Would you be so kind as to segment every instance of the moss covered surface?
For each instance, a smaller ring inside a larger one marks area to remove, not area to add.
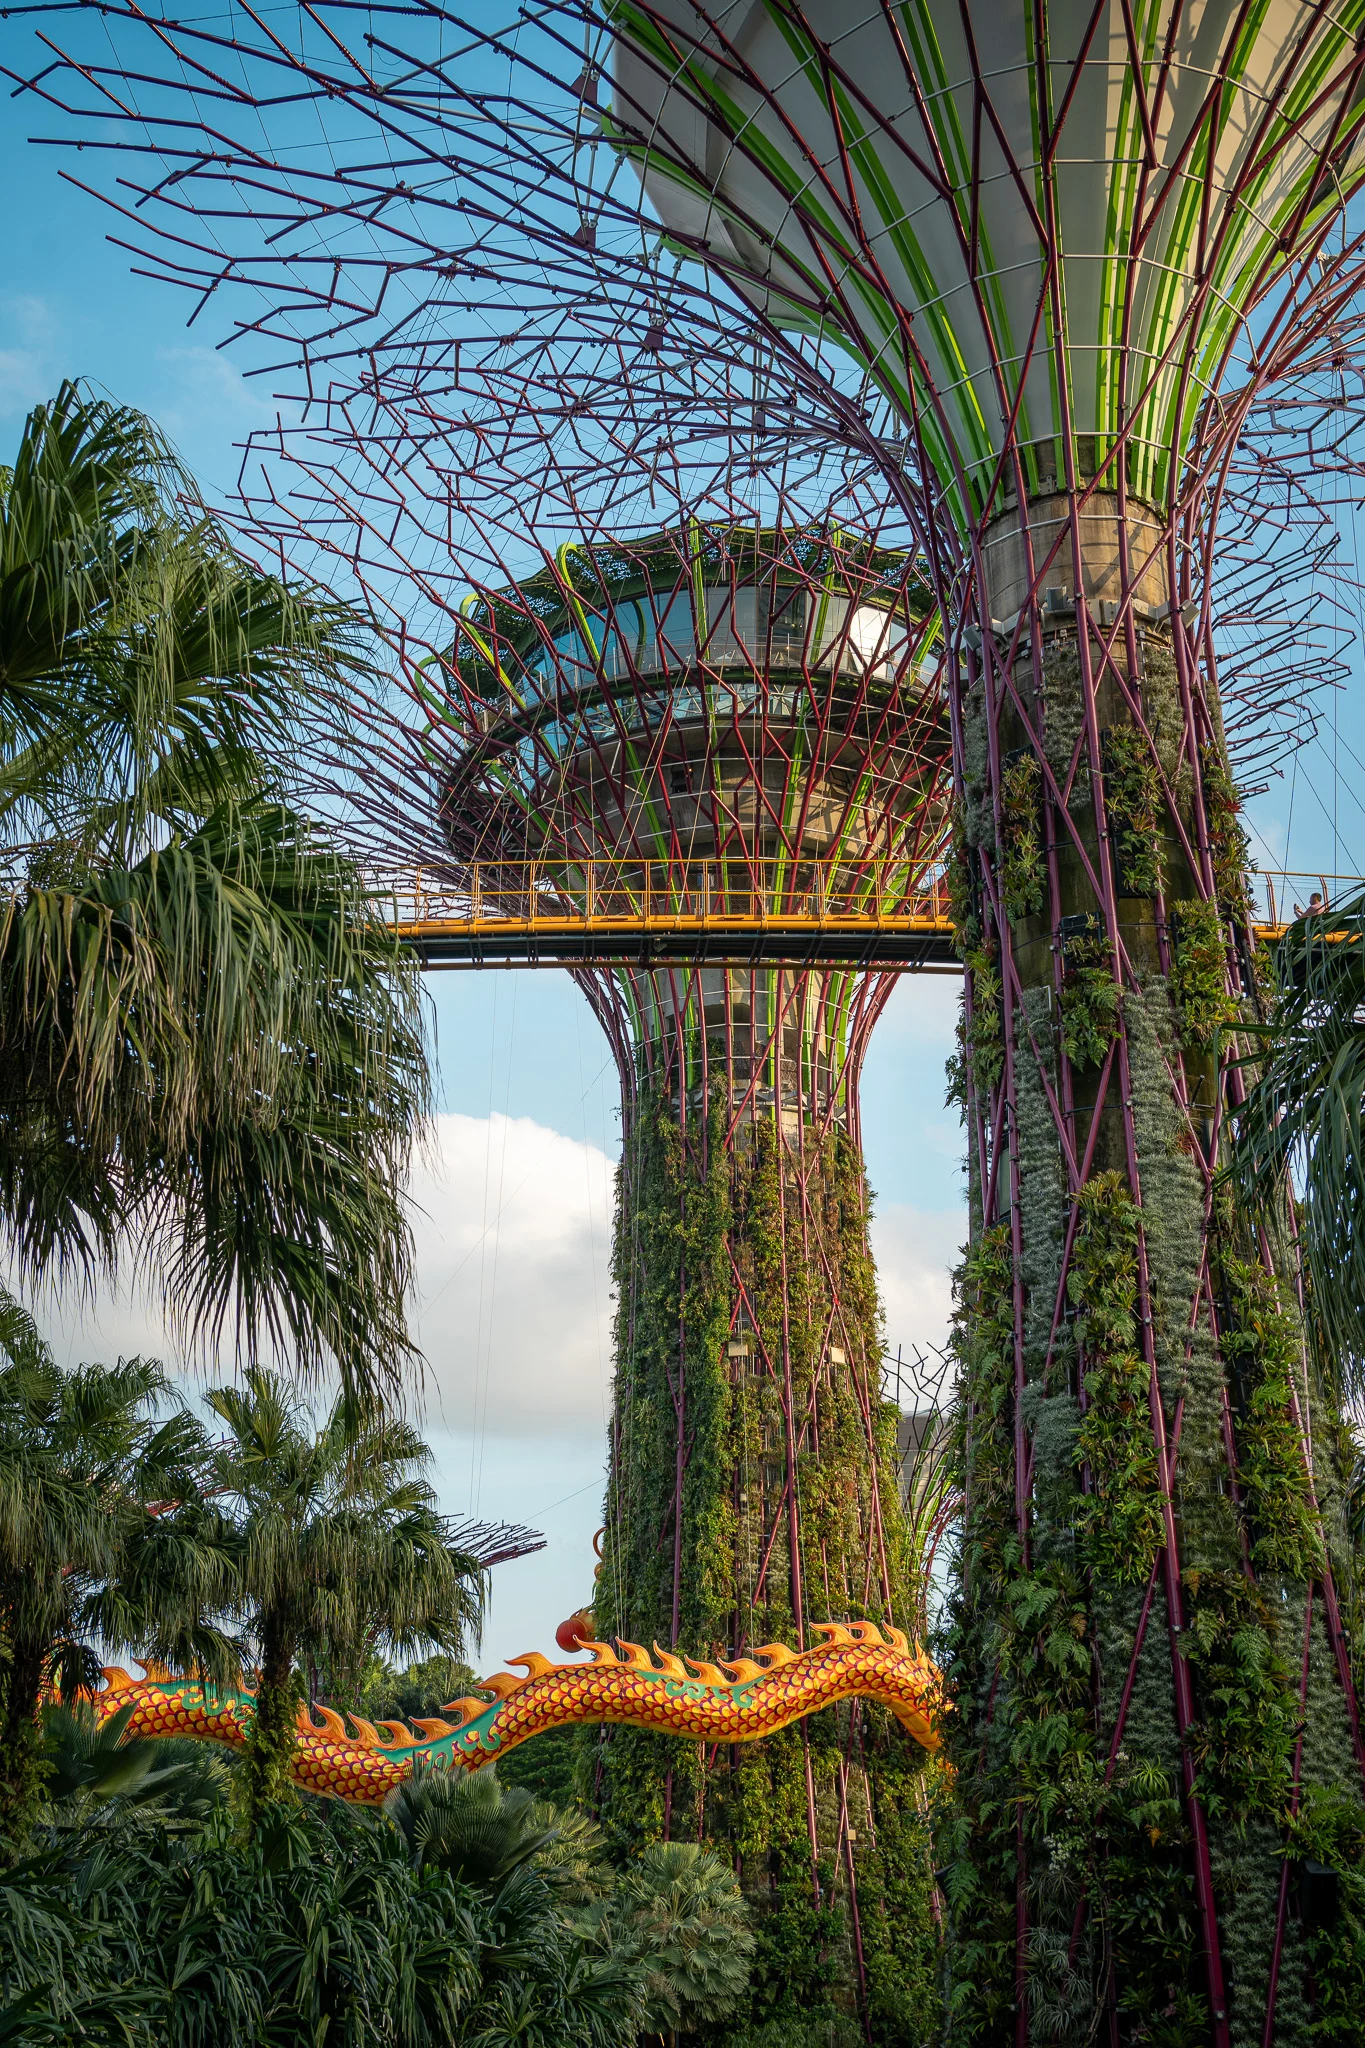
[[[636,1103],[621,1172],[617,1238],[617,1379],[606,1536],[594,1612],[601,1633],[717,1659],[775,1640],[798,1643],[812,1619],[894,1619],[913,1611],[905,1529],[896,1488],[896,1410],[880,1397],[881,1330],[875,1276],[867,1244],[867,1192],[858,1152],[840,1132],[794,1144],[770,1121],[744,1124],[728,1143],[720,1104],[684,1129],[671,1104],[650,1097]],[[814,1718],[757,1744],[716,1751],[621,1729],[594,1736],[584,1758],[583,1786],[620,1854],[659,1837],[707,1840],[731,1855],[757,1911],[760,1941],[752,2028],[838,2027],[864,2010],[876,2042],[916,2044],[932,2040],[937,1968],[924,1753],[879,1709],[859,1704]]]
[[[969,689],[962,700],[963,845],[952,899],[971,990],[952,1086],[969,1111],[973,1241],[957,1279],[956,1475],[967,1505],[941,1653],[955,1689],[937,1857],[946,1870],[950,2047],[1013,2041],[1022,1999],[1029,2041],[1185,2048],[1211,2039],[1196,1827],[1203,1826],[1232,2048],[1260,2048],[1276,1966],[1274,2046],[1359,2037],[1365,1926],[1365,1803],[1328,1616],[1329,1563],[1355,1640],[1361,1636],[1361,1579],[1345,1506],[1350,1445],[1333,1388],[1304,1341],[1287,1230],[1254,1230],[1224,1202],[1206,1166],[1254,979],[1245,937],[1245,840],[1220,738],[1191,748],[1172,651],[1149,634],[1141,644],[1144,733],[1111,680],[1097,691],[1098,778],[1085,779],[1081,679],[1074,647],[1055,643],[1038,666],[1041,755],[1066,787],[1069,822],[1045,795],[1040,836],[1058,861],[1050,940],[1018,877],[1027,866],[1019,723],[1007,715],[996,738],[1002,785],[991,799],[983,702]],[[1316,1923],[1301,1901],[1309,1861],[1336,1870],[1341,1909]],[[1190,863],[1202,804],[1213,889],[1206,902]],[[1107,836],[1116,906],[1104,915],[1091,883]]]

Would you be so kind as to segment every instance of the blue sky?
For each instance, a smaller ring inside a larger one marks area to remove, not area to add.
[[[563,973],[492,971],[430,977],[443,1114],[434,1151],[418,1172],[420,1329],[430,1368],[422,1397],[445,1507],[541,1526],[550,1542],[545,1554],[498,1571],[486,1644],[489,1659],[549,1644],[556,1624],[591,1593],[591,1535],[599,1519],[609,1364],[609,1200],[618,1129],[615,1081],[604,1042],[582,998]],[[107,241],[112,219],[93,199],[61,182],[57,152],[27,148],[13,110],[0,143],[5,295],[0,307],[0,461],[31,405],[52,393],[62,376],[82,376],[158,419],[211,497],[231,491],[241,439],[274,416],[268,385],[244,380],[213,328],[185,329],[185,301],[129,271],[129,257]],[[863,1094],[869,1175],[877,1197],[875,1233],[893,1346],[942,1337],[947,1302],[947,1268],[961,1233],[960,1129],[942,1099],[957,995],[951,979],[904,980],[873,1040]],[[1349,752],[1316,747],[1253,807],[1258,853],[1278,865],[1288,845],[1294,866],[1359,873],[1365,852],[1360,694],[1355,688],[1336,707]],[[55,1304],[52,1323],[68,1356],[158,1344],[154,1303]]]

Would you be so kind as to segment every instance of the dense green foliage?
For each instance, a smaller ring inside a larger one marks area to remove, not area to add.
[[[30,1319],[9,1300],[0,1298],[0,1841],[22,1838],[42,1805],[44,1768],[39,1745],[39,1702],[54,1682],[69,1692],[98,1675],[91,1642],[97,1637],[114,1650],[130,1647],[225,1677],[238,1669],[234,1646],[215,1624],[233,1595],[232,1550],[220,1518],[200,1490],[207,1443],[197,1422],[170,1400],[159,1368],[140,1360],[61,1372]]]
[[[545,1807],[520,1808],[489,1769],[472,1779],[422,1784],[394,1820],[317,1802],[265,1809],[259,1835],[244,1847],[220,1803],[196,1814],[169,1797],[62,1808],[31,1839],[26,1857],[0,1874],[0,1990],[7,2040],[22,2048],[75,2039],[140,2048],[238,2048],[342,2042],[360,2048],[628,2048],[638,2037],[726,2011],[744,1987],[749,1938],[733,1877],[714,1860],[684,1846],[659,1870],[647,1858],[617,1883],[581,1823]],[[423,1811],[436,1794],[443,1823],[433,1829]]]
[[[908,1616],[917,1611],[905,1528],[895,1488],[895,1410],[880,1399],[880,1320],[867,1236],[867,1196],[857,1151],[838,1133],[791,1148],[762,1120],[725,1146],[719,1106],[684,1130],[668,1105],[648,1099],[637,1107],[623,1165],[618,1235],[617,1401],[604,1563],[593,1611],[598,1632],[717,1658],[769,1641],[797,1642],[810,1619]],[[757,1916],[750,2021],[754,2039],[798,2039],[801,2026],[843,2028],[862,1994],[875,2041],[919,2043],[931,2038],[938,1950],[931,1918],[924,1755],[875,1709],[832,1712],[727,1754],[629,1731],[603,1732],[586,1750],[582,1783],[620,1853],[666,1839],[704,1839],[731,1858]],[[680,1517],[674,1520],[682,1428]]]
[[[231,1434],[216,1444],[174,1403],[153,1367],[59,1371],[29,1323],[10,1311],[8,1364],[0,1375],[0,1494],[12,1516],[3,1588],[6,1802],[0,1870],[0,1987],[6,2039],[23,2045],[79,2039],[138,2047],[347,2041],[366,2048],[395,2044],[629,2044],[641,2029],[675,2032],[725,2013],[746,1987],[752,1938],[732,1871],[693,1847],[646,1854],[617,1880],[593,1825],[485,1772],[408,1780],[382,1817],[329,1807],[287,1786],[295,1706],[312,1668],[343,1672],[362,1659],[364,1705],[412,1712],[475,1683],[453,1656],[480,1610],[477,1567],[447,1546],[421,1475],[426,1449],[398,1424],[347,1432],[339,1412],[314,1431],[279,1381],[259,1372],[208,1397]],[[242,1654],[260,1655],[258,1736],[240,1756],[201,1744],[128,1739],[129,1708],[98,1726],[84,1702],[41,1705],[37,1688],[55,1672],[69,1689],[90,1675],[92,1629],[147,1656],[153,1644],[186,1667],[202,1656],[234,1677]],[[380,1651],[407,1643],[446,1643],[447,1652],[395,1673]],[[39,1674],[21,1695],[19,1671]]]
[[[0,1229],[23,1277],[130,1266],[156,1275],[168,1313],[188,1338],[232,1328],[249,1356],[270,1341],[307,1373],[335,1359],[353,1397],[393,1384],[408,1350],[403,1308],[411,1246],[399,1192],[429,1094],[414,970],[376,919],[361,877],[305,816],[296,763],[328,727],[334,768],[347,736],[333,705],[364,658],[357,625],[322,592],[286,587],[235,551],[145,418],[67,387],[30,416],[12,468],[0,473],[0,834],[12,891],[0,911]]]
[[[1310,1327],[1320,1334],[1323,1361],[1353,1396],[1365,1386],[1365,1213],[1360,1165],[1365,1149],[1365,947],[1361,943],[1365,897],[1336,906],[1325,916],[1300,918],[1288,929],[1278,949],[1275,999],[1257,1047],[1257,1067],[1238,1117],[1232,1176],[1239,1197],[1263,1217],[1273,1213],[1285,1172],[1291,1167],[1302,1182],[1301,1240],[1310,1291]]]

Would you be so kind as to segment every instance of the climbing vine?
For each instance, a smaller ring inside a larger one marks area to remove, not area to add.
[[[1026,749],[1008,762],[1001,775],[999,795],[1000,818],[998,872],[1001,897],[1007,914],[1014,920],[1033,914],[1042,908],[1045,891],[1045,869],[1043,843],[1043,782],[1041,765],[1035,755]]]
[[[1174,904],[1171,914],[1173,945],[1171,992],[1186,1043],[1198,1048],[1213,1048],[1222,1033],[1238,1021],[1237,1002],[1227,989],[1227,940],[1218,904],[1195,899]]]
[[[1144,734],[1134,725],[1108,727],[1102,735],[1102,764],[1104,773],[1106,807],[1120,894],[1152,897],[1160,887],[1161,874],[1159,831],[1162,812],[1161,778]]]
[[[1225,912],[1243,921],[1249,913],[1250,901],[1247,876],[1250,868],[1248,836],[1239,819],[1243,801],[1221,748],[1209,743],[1201,749],[1204,800],[1216,896]]]
[[[974,857],[966,839],[963,807],[959,803],[953,807],[950,844],[945,874],[950,916],[954,929],[954,949],[964,961],[970,952],[980,950],[982,935],[979,914],[979,886]]]
[[[1115,1036],[1120,1012],[1120,991],[1114,979],[1110,949],[1095,920],[1089,920],[1085,929],[1069,937],[1064,945],[1061,997],[1062,1048],[1073,1065],[1084,1068],[1101,1064]]]
[[[617,1398],[603,1570],[594,1609],[600,1632],[721,1660],[770,1640],[796,1641],[812,1617],[891,1619],[911,1612],[908,1543],[895,1482],[897,1413],[880,1395],[881,1322],[867,1233],[868,1199],[859,1153],[842,1133],[806,1133],[798,1149],[771,1119],[728,1130],[719,1095],[708,1118],[682,1124],[668,1099],[648,1095],[637,1105],[623,1160],[617,1236]],[[928,1997],[937,1965],[923,1791],[925,1757],[890,1718],[866,1704],[834,1710],[759,1743],[719,1753],[626,1730],[601,1731],[587,1749],[584,1784],[620,1854],[658,1837],[708,1840],[731,1855],[755,1909],[759,1944],[751,2019],[754,2042],[798,2037],[801,2024],[852,2025],[860,1980],[875,2042],[920,2048],[912,2015]],[[857,1941],[850,1916],[849,1858],[857,1874]],[[681,1544],[674,1520],[681,1431]],[[795,1561],[790,1550],[793,1506],[800,1533]],[[810,1792],[817,1844],[813,1890]]]
[[[1238,1483],[1249,1521],[1251,1558],[1258,1569],[1304,1580],[1319,1575],[1327,1564],[1299,1424],[1294,1413],[1294,1380],[1301,1356],[1301,1335],[1297,1320],[1282,1308],[1276,1282],[1259,1262],[1237,1256],[1230,1243],[1230,1219],[1225,1216],[1216,1240],[1216,1273],[1224,1294],[1223,1356],[1227,1362],[1238,1407],[1237,1436]]]
[[[1078,1506],[1077,1522],[1093,1568],[1119,1585],[1144,1583],[1164,1537],[1163,1508],[1148,1405],[1150,1370],[1137,1344],[1138,1210],[1121,1175],[1111,1170],[1089,1180],[1075,1198],[1081,1216],[1067,1286],[1076,1314],[1074,1335],[1082,1350],[1086,1403],[1077,1433],[1075,1459],[1088,1475],[1089,1489]]]

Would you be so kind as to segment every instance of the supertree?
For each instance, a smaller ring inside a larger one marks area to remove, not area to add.
[[[765,945],[764,925],[795,906],[891,909],[922,890],[943,844],[947,750],[931,605],[900,557],[826,530],[692,525],[646,537],[563,549],[541,574],[466,601],[429,702],[443,759],[439,811],[457,865],[478,862],[485,890],[515,890],[530,854],[543,888],[659,929],[700,904],[730,927],[699,965],[656,937],[650,957],[671,963],[575,969],[612,1045],[622,1082],[623,1143],[616,1253],[616,1383],[603,1566],[591,1620],[595,1632],[728,1657],[805,1628],[817,1613],[908,1613],[911,1569],[895,1485],[897,1410],[881,1397],[881,1337],[858,1128],[857,1082],[866,1041],[895,977],[870,966],[822,964],[818,926],[802,964]],[[704,1835],[731,1848],[752,1895],[800,1921],[812,1966],[848,1942],[844,1969],[864,1996],[896,1980],[886,1894],[928,1885],[915,1828],[919,1759],[866,1714],[720,1756],[619,1731],[598,1743],[591,1766],[593,1800],[618,1842]]]
[[[949,750],[938,615],[913,559],[880,541],[854,491],[843,492],[841,522],[803,514],[802,492],[760,491],[772,522],[686,519],[634,539],[603,529],[569,462],[539,470],[545,523],[582,519],[582,535],[508,581],[504,549],[527,546],[518,508],[525,484],[444,413],[431,386],[376,405],[373,392],[333,393],[327,423],[292,446],[280,491],[259,477],[250,503],[258,533],[326,535],[406,656],[405,693],[346,710],[367,732],[362,780],[349,794],[353,826],[387,868],[420,869],[432,888],[515,912],[528,900],[583,910],[586,959],[572,970],[608,1034],[622,1083],[623,1147],[616,1232],[616,1377],[602,1565],[591,1610],[568,1630],[737,1657],[830,1611],[912,1617],[921,1599],[896,1486],[899,1411],[881,1385],[882,1339],[859,1130],[858,1077],[869,1035],[894,983],[895,914],[941,895]],[[921,1756],[867,1710],[718,1755],[620,1730],[594,1738],[584,1783],[615,1841],[704,1837],[729,1848],[784,1965],[767,1973],[777,2024],[854,1999],[879,2034],[895,2038],[897,2008],[928,1994],[932,1968]],[[432,509],[476,514],[482,541],[431,557]]]
[[[966,2037],[1094,2030],[1242,2042],[1298,2039],[1337,2007],[1354,1964],[1354,1940],[1311,1898],[1289,1915],[1291,1852],[1360,1869],[1362,1747],[1335,1565],[1350,1558],[1340,1506],[1349,1468],[1333,1375],[1306,1348],[1289,1231],[1253,1226],[1218,1190],[1219,1151],[1244,1086],[1239,1029],[1258,1013],[1244,849],[1208,630],[1219,495],[1257,389],[1327,348],[1357,285],[1357,254],[1329,247],[1361,170],[1361,24],[1303,7],[969,8],[847,14],[828,5],[707,11],[682,3],[616,12],[613,118],[670,233],[715,264],[777,324],[832,329],[888,393],[912,442],[937,589],[955,626],[956,920],[967,973],[961,1085],[969,1126],[973,1244],[959,1281],[960,1451],[965,1520],[950,1649],[961,1723],[953,2024]]]
[[[965,1508],[949,1656],[958,1775],[948,1888],[953,2025],[960,2038],[1293,2041],[1350,2008],[1358,1925],[1333,1890],[1358,1881],[1363,1831],[1339,1387],[1354,1365],[1306,1352],[1289,1227],[1253,1228],[1221,1195],[1217,1174],[1260,1000],[1226,709],[1299,723],[1295,633],[1275,627],[1268,657],[1219,691],[1219,591],[1239,587],[1272,622],[1286,579],[1255,597],[1257,544],[1277,572],[1298,567],[1281,542],[1315,530],[1315,482],[1294,427],[1313,418],[1312,454],[1349,473],[1361,250],[1341,224],[1359,177],[1359,15],[1299,5],[1128,8],[737,6],[718,14],[675,0],[665,7],[548,7],[498,45],[433,5],[371,10],[354,46],[346,9],[311,10],[291,42],[242,22],[156,23],[155,62],[71,52],[51,98],[70,104],[72,60],[89,85],[82,107],[138,124],[92,140],[126,151],[129,219],[160,215],[154,266],[208,297],[234,282],[259,294],[243,327],[303,362],[327,434],[337,375],[388,416],[441,390],[446,417],[463,421],[454,338],[515,401],[494,409],[527,484],[546,438],[597,424],[581,460],[655,482],[690,427],[717,446],[698,344],[723,356],[744,310],[766,353],[739,399],[766,460],[824,441],[896,507],[947,625],[944,683],[952,724],[956,914],[966,973],[959,1085],[967,1124],[973,1243],[960,1280],[959,1465]],[[361,117],[371,148],[333,144],[340,117]]]

